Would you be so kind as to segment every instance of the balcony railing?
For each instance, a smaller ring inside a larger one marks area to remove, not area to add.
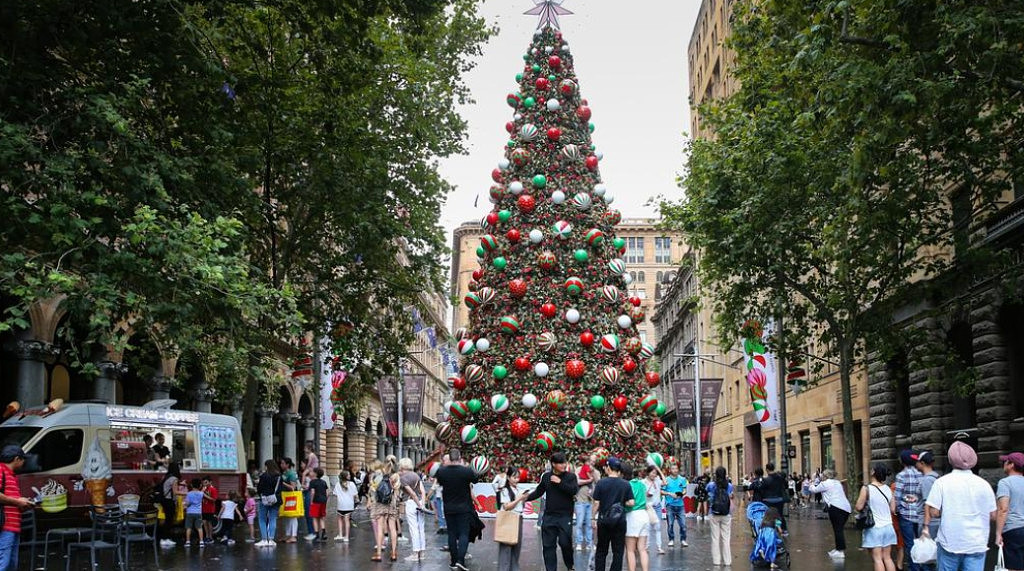
[[[1024,228],[1024,197],[1014,201],[1004,208],[996,212],[985,224],[986,230],[984,242],[989,243],[1002,241],[1006,241],[1010,235]]]

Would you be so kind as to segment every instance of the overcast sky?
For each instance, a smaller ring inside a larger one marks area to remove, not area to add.
[[[598,150],[604,153],[600,172],[624,217],[654,216],[654,209],[644,205],[651,196],[680,194],[674,180],[682,168],[684,132],[689,130],[689,116],[686,50],[699,7],[700,0],[566,0],[563,5],[575,14],[560,17],[561,29],[572,51],[582,98],[588,99],[596,128],[593,138]],[[533,0],[484,0],[480,14],[501,29],[484,48],[476,67],[465,79],[476,102],[459,110],[469,124],[468,154],[443,161],[440,172],[456,187],[442,212],[442,223],[447,228],[449,245],[453,228],[466,221],[482,219],[491,206],[486,194],[491,184],[490,173],[501,157],[508,137],[503,125],[512,118],[513,110],[505,103],[505,95],[518,89],[514,77],[522,68],[522,55],[530,45],[538,18],[521,14],[533,6]],[[477,195],[481,196],[477,207],[472,206]]]

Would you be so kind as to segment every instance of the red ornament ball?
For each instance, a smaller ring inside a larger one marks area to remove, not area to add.
[[[503,178],[503,174],[500,168],[496,168],[492,170],[491,174],[493,182],[502,182]]]
[[[493,212],[488,213],[486,217],[486,221],[488,225],[492,226],[496,226],[499,222],[499,218],[497,213],[492,211]]]
[[[592,113],[589,107],[587,107],[585,101],[584,101],[582,105],[576,109],[576,116],[582,121],[589,121],[592,115]]]
[[[511,133],[514,129],[514,122],[508,121],[505,126],[507,132]]]
[[[472,272],[472,279],[478,281],[483,278],[484,272],[483,268],[478,268]]]
[[[515,358],[513,366],[518,371],[525,371],[531,369],[531,361],[526,357],[522,356]]]
[[[524,279],[518,278],[510,281],[508,285],[508,288],[513,297],[522,298],[526,294],[527,290],[527,283]]]
[[[529,471],[525,468],[519,468],[518,474],[520,482],[528,482],[530,477]]]
[[[467,386],[467,381],[462,377],[456,377],[453,381],[453,388],[460,391],[465,389]]]
[[[524,439],[529,435],[531,428],[530,424],[525,420],[521,418],[515,418],[509,425],[509,429],[512,436],[517,439]]]
[[[593,333],[589,331],[585,331],[580,334],[580,340],[581,344],[587,347],[591,347],[595,341],[595,337]]]
[[[585,165],[589,170],[593,171],[597,169],[598,165],[598,160],[596,156],[592,155],[585,158]]]
[[[547,318],[554,318],[557,313],[557,308],[554,304],[549,302],[542,305],[540,311],[543,316]]]
[[[545,77],[541,77],[536,80],[535,85],[538,90],[545,91],[550,88],[550,81]]]
[[[574,359],[568,361],[565,366],[566,374],[569,378],[576,379],[581,378],[585,372],[585,365],[582,360]]]
[[[655,434],[660,434],[666,429],[666,425],[663,421],[659,420],[655,420],[652,425],[653,430]]]
[[[647,383],[650,387],[657,387],[660,383],[660,377],[659,373],[651,371],[652,372],[647,372],[645,376]]]
[[[519,230],[515,228],[509,230],[506,234],[506,238],[512,243],[517,243],[521,238],[521,234]]]
[[[547,136],[550,141],[558,141],[562,134],[560,129],[556,127],[552,127],[547,130]]]
[[[517,201],[518,208],[525,213],[532,213],[536,206],[536,199],[531,195],[527,195],[523,194],[525,195],[520,195]]]
[[[548,58],[548,65],[553,69],[560,69],[562,62],[560,57],[556,55],[553,55]]]
[[[638,307],[641,305],[642,301],[640,297],[636,296],[630,296],[629,301],[634,307]]]
[[[635,360],[627,356],[623,361],[622,369],[629,373],[634,372],[637,368],[637,364]]]
[[[555,256],[552,252],[548,251],[544,251],[538,255],[538,266],[543,270],[551,270],[555,268],[557,264],[557,261]]]
[[[628,400],[624,395],[619,395],[613,399],[612,404],[613,408],[618,412],[625,412],[628,405]]]

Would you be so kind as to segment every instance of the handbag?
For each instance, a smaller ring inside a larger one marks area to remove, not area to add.
[[[276,493],[268,495],[261,495],[260,500],[263,505],[268,507],[276,505],[278,502],[278,497]],[[275,486],[275,492],[280,488],[280,484],[281,478],[279,477]]]
[[[494,533],[494,538],[496,542],[507,545],[515,545],[519,543],[520,539],[519,535],[521,515],[517,512],[502,509],[497,512]]]
[[[648,517],[650,525],[658,525],[660,521],[659,517],[652,505],[647,505],[646,510]]]
[[[1003,547],[999,546],[997,558],[997,561],[993,570],[994,571],[1007,571],[1004,559]]]
[[[303,495],[301,491],[286,491],[281,493],[281,505],[279,509],[279,517],[305,517]]]
[[[855,519],[854,525],[855,529],[862,530],[868,529],[874,527],[875,523],[873,513],[871,510],[870,501],[870,488],[868,500],[865,504],[864,508],[859,512]],[[873,484],[871,487],[875,487]]]

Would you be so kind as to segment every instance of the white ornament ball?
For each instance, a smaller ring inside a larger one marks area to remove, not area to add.
[[[562,52],[565,53],[569,53],[570,49],[569,45],[567,44],[563,44],[561,48]]]
[[[561,108],[560,102],[556,99],[549,99],[546,103],[547,110],[552,112],[557,111]]]
[[[607,204],[611,204],[614,202],[615,198],[613,195],[607,194],[603,197],[604,202]]]
[[[508,186],[508,190],[511,194],[515,195],[519,195],[523,191],[524,187],[521,181],[512,181]]]
[[[521,401],[523,406],[528,409],[533,409],[537,405],[538,401],[537,397],[530,393],[528,393],[523,396]]]
[[[603,184],[598,184],[594,186],[592,194],[599,197],[604,196],[607,190],[607,186]]]
[[[529,238],[530,242],[534,244],[540,244],[543,240],[543,232],[538,229],[532,229],[529,233]]]
[[[603,160],[603,152],[599,151],[597,151],[595,152],[595,156],[599,161]]]
[[[500,170],[504,171],[509,169],[511,165],[510,161],[507,159],[503,158],[498,161],[498,166]]]
[[[444,401],[442,410],[445,411],[449,411],[453,403],[454,402],[450,400],[445,402]]]
[[[539,49],[537,48],[533,48],[531,51],[532,54],[534,55],[538,55],[539,53]]]
[[[566,311],[565,316],[566,321],[571,324],[575,324],[579,322],[581,318],[581,314],[576,308],[571,308]]]
[[[514,113],[513,119],[516,121],[521,121],[523,117],[522,114],[518,113],[516,113],[515,115]]]
[[[566,200],[566,196],[563,191],[555,190],[551,195],[552,202],[557,205],[563,204]]]
[[[490,343],[488,339],[483,336],[476,341],[475,345],[477,350],[481,352],[485,352],[489,350],[490,346]]]
[[[554,49],[553,46],[546,46],[545,48],[545,52],[546,54],[550,54],[552,53]]]
[[[548,365],[543,362],[539,362],[535,364],[534,369],[535,375],[542,378],[547,376],[550,370]]]
[[[617,319],[617,323],[619,327],[623,329],[627,329],[631,327],[632,323],[632,319],[627,315],[620,315]]]
[[[623,272],[622,277],[623,281],[626,285],[630,285],[633,281],[633,280],[632,276],[628,273]]]

